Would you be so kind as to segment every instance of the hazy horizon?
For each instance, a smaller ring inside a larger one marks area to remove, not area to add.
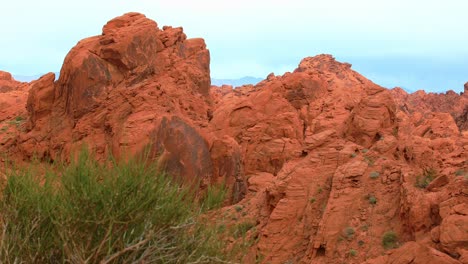
[[[49,72],[58,72],[68,51],[81,39],[101,33],[102,26],[112,18],[133,11],[140,12],[157,22],[160,28],[165,25],[182,26],[188,38],[203,37],[211,54],[211,77],[218,79],[237,79],[247,76],[264,78],[271,72],[280,75],[287,71],[293,71],[304,57],[313,56],[324,53],[333,55],[338,61],[352,63],[352,68],[379,85],[390,88],[398,86],[411,90],[421,89],[440,92],[451,89],[457,92],[463,91],[463,84],[468,81],[468,50],[465,46],[468,41],[468,28],[463,24],[464,13],[468,6],[467,2],[451,0],[443,1],[414,1],[410,3],[400,0],[380,4],[370,0],[342,1],[338,0],[322,1],[290,0],[285,5],[283,1],[251,1],[241,0],[229,3],[219,1],[201,0],[196,2],[176,0],[171,2],[143,0],[126,3],[116,3],[108,0],[98,1],[83,0],[78,4],[71,5],[64,2],[49,0],[29,3],[25,0],[5,3],[2,7],[0,21],[5,26],[0,29],[3,41],[0,50],[0,69],[16,75],[31,76]]]

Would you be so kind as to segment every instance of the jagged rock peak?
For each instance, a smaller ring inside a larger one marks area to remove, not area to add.
[[[339,70],[347,70],[351,68],[351,64],[338,62],[332,55],[328,54],[322,54],[312,57],[307,57],[302,60],[295,72],[303,72],[311,70],[330,71],[335,72]]]
[[[1,71],[0,72],[0,80],[10,81],[12,80],[12,76],[9,72]]]
[[[148,19],[145,15],[135,12],[131,12],[115,18],[109,21],[104,25],[103,30],[103,35],[107,35],[112,33],[114,31],[122,28],[135,26],[138,27],[144,26],[151,25],[157,28],[157,24],[154,20]]]

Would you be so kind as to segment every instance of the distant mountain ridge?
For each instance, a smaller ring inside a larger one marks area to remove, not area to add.
[[[223,85],[231,85],[235,87],[245,85],[251,84],[254,85],[262,81],[264,79],[262,78],[254,77],[250,76],[246,76],[239,79],[220,79],[212,78],[211,81],[212,85],[220,86]]]

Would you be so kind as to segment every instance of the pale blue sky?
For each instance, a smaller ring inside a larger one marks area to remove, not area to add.
[[[468,1],[460,0],[394,0],[390,1],[368,0],[290,0],[286,1],[264,0],[239,0],[235,1],[209,0],[186,1],[176,0],[167,1],[143,0],[121,1],[99,0],[63,1],[47,0],[37,1],[16,0],[3,3],[0,10],[0,69],[19,75],[32,75],[59,70],[66,54],[80,39],[101,33],[102,26],[109,20],[126,12],[137,11],[158,22],[160,28],[164,25],[183,26],[188,37],[204,37],[211,54],[211,75],[215,78],[239,78],[245,76],[264,77],[271,72],[278,74],[293,70],[302,58],[322,53],[332,53],[338,60],[353,63],[353,68],[377,83],[387,87],[401,86],[412,90],[423,89],[437,91],[452,89],[458,92],[463,90],[463,85],[468,79],[468,27],[466,21]]]

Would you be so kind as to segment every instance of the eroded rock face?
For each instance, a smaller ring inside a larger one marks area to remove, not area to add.
[[[6,93],[16,89],[19,85],[19,84],[20,83],[13,79],[12,75],[10,73],[2,71],[0,71],[0,93]]]
[[[415,242],[409,242],[400,248],[392,252],[385,256],[377,258],[373,260],[365,262],[365,264],[388,264],[392,263],[407,264],[448,264],[459,264],[462,263],[441,252]]]
[[[48,73],[37,80],[31,83],[30,90],[26,107],[30,115],[30,124],[33,128],[39,126],[38,122],[39,122],[50,115],[53,109],[52,108],[54,100],[54,89],[55,73]]]
[[[169,172],[187,181],[201,182],[203,186],[224,182],[230,187],[229,206],[220,209],[219,217],[236,212],[228,226],[250,221],[257,225],[246,234],[254,241],[242,263],[440,263],[465,263],[468,258],[466,224],[468,196],[468,133],[466,126],[467,84],[462,95],[449,92],[444,95],[417,93],[409,95],[400,89],[388,90],[373,83],[351,69],[351,64],[337,62],[331,55],[320,55],[303,59],[293,72],[278,76],[272,74],[255,86],[249,85],[234,89],[230,86],[210,87],[209,54],[203,39],[187,39],[181,28],[164,27],[160,29],[155,22],[138,13],[129,13],[110,21],[104,26],[102,35],[80,41],[67,55],[58,81],[51,73],[29,84],[16,83],[9,74],[0,72],[0,84],[7,83],[12,86],[0,94],[0,122],[11,125],[4,134],[0,133],[0,149],[26,161],[33,156],[50,160],[66,158],[86,144],[102,159],[111,154],[122,159],[148,151]],[[396,250],[386,250],[382,245],[383,235],[390,231],[397,235]]]
[[[460,130],[468,130],[468,121],[467,117],[468,107],[468,89],[466,83],[464,87],[464,92],[458,94],[450,90],[445,93],[427,93],[423,91],[418,91],[414,93],[408,94],[400,88],[391,89],[392,94],[401,110],[407,113],[419,112],[423,114],[433,112],[439,112],[448,113],[452,116]]]
[[[161,31],[155,22],[138,13],[129,13],[110,21],[104,26],[102,35],[88,38],[81,41],[70,51],[65,60],[58,80],[54,84],[52,76],[46,75],[33,84],[27,107],[30,117],[30,131],[21,136],[19,151],[26,155],[50,156],[52,160],[61,155],[65,158],[72,152],[87,144],[100,155],[131,155],[139,152],[148,144],[152,143],[151,133],[161,122],[163,116],[177,115],[183,118],[188,125],[200,130],[207,124],[210,105],[208,91],[210,86],[209,71],[209,54],[203,39],[187,39],[181,28],[164,27]]]
[[[163,117],[160,124],[153,133],[152,146],[154,154],[158,158],[162,168],[168,173],[176,177],[181,177],[189,181],[195,182],[200,179],[210,179],[213,172],[213,168],[207,143],[199,133],[195,129],[177,116],[173,116],[169,118]]]
[[[246,86],[229,91],[227,86],[213,92],[217,103],[210,123],[214,134],[226,134],[233,138],[241,147],[245,161],[245,173],[249,183],[246,198],[240,202],[249,213],[247,219],[255,218],[259,222],[257,229],[258,242],[244,261],[249,264],[262,255],[264,263],[338,263],[376,258],[386,250],[380,246],[384,234],[393,229],[397,234],[402,245],[407,241],[425,241],[434,227],[441,225],[443,217],[439,213],[440,204],[452,199],[468,202],[466,195],[467,183],[455,174],[467,171],[467,139],[449,112],[428,111],[411,113],[402,109],[391,92],[374,84],[350,69],[350,64],[336,62],[331,56],[321,55],[304,59],[295,71],[281,76],[269,75],[266,80],[254,86]],[[415,254],[407,257],[420,263],[438,263],[458,263],[457,256],[461,255],[459,246],[444,247],[442,242],[438,245],[417,246]],[[425,189],[416,186],[430,171],[433,182]],[[350,248],[358,252],[352,259],[349,254]],[[391,263],[397,256],[378,263]],[[439,253],[428,255],[436,247]],[[347,230],[354,230],[352,235],[346,234]]]
[[[27,113],[25,106],[28,96],[29,85],[26,83],[22,83],[14,80],[11,74],[0,70],[0,151],[11,154],[10,148],[11,148],[17,143],[16,136],[21,129],[25,126],[25,121],[27,117]],[[6,157],[1,157],[0,160],[1,161]]]
[[[56,88],[56,101],[70,117],[75,119],[79,118],[97,106],[99,97],[122,82],[129,84],[138,80],[142,80],[155,73],[157,53],[164,48],[162,41],[157,37],[159,30],[155,22],[140,14],[130,13],[110,21],[104,26],[102,35],[82,40],[71,50],[65,59]]]
[[[232,186],[232,191],[230,199],[232,203],[237,203],[245,197],[246,191],[246,180],[243,167],[244,162],[242,158],[241,149],[237,142],[232,138],[228,136],[214,140],[211,146],[211,159],[213,162],[214,167],[213,174],[217,176],[216,182],[220,183],[224,183],[228,186]]]
[[[455,256],[460,256],[466,254],[465,250],[468,249],[468,203],[461,203],[452,207],[450,211],[446,212],[441,222],[440,227],[438,231],[439,235],[438,239],[440,243],[440,248],[444,251],[449,253]]]

